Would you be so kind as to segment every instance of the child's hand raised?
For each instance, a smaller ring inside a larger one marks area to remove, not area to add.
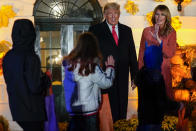
[[[107,57],[107,61],[105,63],[106,67],[107,66],[109,65],[114,66],[115,61],[112,55],[111,55]]]

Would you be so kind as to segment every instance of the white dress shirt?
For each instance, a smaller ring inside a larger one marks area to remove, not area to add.
[[[117,23],[115,26],[115,30],[118,37],[119,38],[118,25]],[[106,21],[107,24],[112,34],[112,25],[110,24]]]

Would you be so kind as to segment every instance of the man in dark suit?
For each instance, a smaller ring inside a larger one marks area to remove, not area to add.
[[[44,122],[46,119],[45,105],[43,91],[44,86],[40,86],[41,78],[41,74],[40,61],[39,57],[35,54],[34,47],[35,37],[36,39],[35,29],[32,22],[27,19],[20,19],[15,21],[12,31],[13,48],[6,54],[3,60],[3,73],[7,87],[7,91],[9,99],[9,105],[11,112],[13,120],[17,122],[23,129],[25,131],[44,131]]]
[[[115,73],[116,73],[114,82],[112,87],[106,90],[103,90],[102,93],[108,93],[112,115],[113,121],[114,122],[121,119],[126,119],[127,112],[128,98],[129,73],[130,71],[132,81],[134,82],[136,75],[138,71],[138,67],[136,54],[134,42],[132,34],[132,29],[127,26],[120,23],[119,24],[120,10],[120,6],[116,3],[109,3],[105,5],[103,14],[104,12],[105,21],[96,25],[89,27],[89,31],[94,33],[98,39],[100,47],[103,57],[103,61],[107,61],[106,60],[109,55],[111,55],[114,57],[115,61]]]

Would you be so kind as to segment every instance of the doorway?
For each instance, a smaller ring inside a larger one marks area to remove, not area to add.
[[[41,0],[37,0],[34,5],[33,16],[34,14],[36,28],[37,30],[36,51],[39,55],[41,59],[41,67],[44,72],[49,69],[52,71],[53,68],[58,68],[60,69],[62,76],[58,78],[61,82],[63,77],[63,73],[61,63],[62,58],[66,55],[72,50],[77,39],[79,34],[82,32],[88,31],[89,26],[93,23],[97,23],[101,21],[103,17],[101,8],[97,0]]]
[[[55,110],[58,121],[65,121],[67,118],[65,107],[64,96],[64,90],[62,82],[64,77],[64,72],[62,62],[63,57],[67,55],[74,47],[76,43],[78,37],[80,33],[88,31],[89,26],[94,23],[101,22],[103,17],[101,8],[97,0],[36,0],[34,7],[33,13],[35,21],[36,31],[37,36],[36,41],[35,47],[36,53],[40,56],[41,62],[41,67],[43,72],[49,71],[52,75],[52,85],[53,93],[55,97]]]

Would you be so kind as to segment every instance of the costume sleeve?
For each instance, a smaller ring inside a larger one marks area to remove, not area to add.
[[[129,36],[130,40],[130,44],[129,42],[130,48],[130,53],[129,51],[130,59],[130,68],[131,78],[134,82],[135,81],[138,71],[138,65],[136,52],[134,40],[133,39],[132,31],[130,28],[130,38]]]
[[[143,60],[145,48],[145,33],[143,32],[145,32],[143,29],[142,37],[140,43],[139,54],[138,61],[139,71],[144,65],[144,61]]]
[[[163,53],[163,57],[170,58],[174,56],[176,51],[176,44],[177,46],[176,39],[176,31],[172,31],[167,37],[168,37],[168,41],[164,41],[163,39],[163,47],[162,51]]]
[[[40,82],[41,78],[40,79],[41,72],[40,65],[40,61],[38,56],[27,56],[25,59],[25,65],[24,76],[28,87],[32,93],[41,93],[42,89],[40,86]]]
[[[104,73],[100,66],[96,66],[95,73],[91,74],[92,81],[97,84],[100,88],[105,89],[106,89],[112,86],[115,75],[115,71],[113,67],[112,66],[108,66],[107,65],[106,70]]]

